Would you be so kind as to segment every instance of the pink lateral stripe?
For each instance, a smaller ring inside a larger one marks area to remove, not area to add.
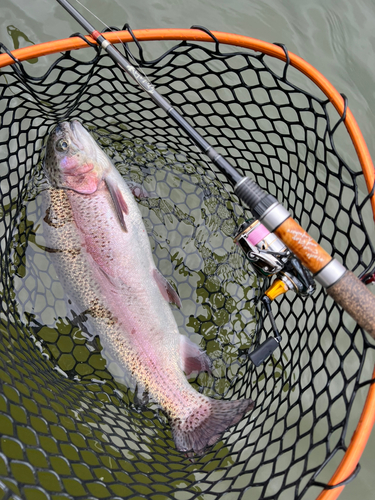
[[[247,241],[253,245],[255,245],[269,234],[269,232],[266,228],[266,227],[261,224],[259,224],[254,230],[250,232],[246,239],[247,239]]]

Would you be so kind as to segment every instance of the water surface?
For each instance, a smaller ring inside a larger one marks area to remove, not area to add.
[[[362,0],[355,2],[348,0],[269,0],[260,2],[253,0],[234,0],[230,2],[223,0],[192,0],[188,2],[176,0],[134,2],[130,0],[114,0],[110,2],[82,0],[86,5],[109,25],[122,26],[126,21],[134,28],[187,28],[194,24],[204,25],[209,29],[236,33],[262,39],[269,42],[282,42],[292,51],[306,60],[320,71],[337,89],[349,98],[349,105],[361,129],[373,158],[375,158],[375,120],[373,116],[375,101],[375,36],[374,32],[375,18],[375,3],[371,0]],[[54,0],[2,0],[0,10],[0,40],[11,49],[28,45],[66,37],[81,29]],[[366,500],[372,498],[375,487],[375,478],[373,471],[375,438],[374,433],[361,460],[362,470],[357,480],[346,487],[340,498],[347,500],[359,495]],[[40,61],[28,64],[28,69],[35,71],[48,66],[48,62]],[[359,397],[355,411],[358,419],[364,400],[364,394]],[[346,153],[349,160],[354,154],[349,143]],[[91,16],[90,21],[100,29],[102,25]]]

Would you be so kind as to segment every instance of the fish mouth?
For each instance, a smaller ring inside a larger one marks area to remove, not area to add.
[[[72,120],[71,122],[66,122],[67,126],[69,126],[71,134],[69,135],[72,135],[74,140],[72,141],[74,142],[76,146],[83,150],[84,149],[84,145],[82,141],[85,137],[85,135],[89,135],[87,131],[83,126],[80,121],[76,120]]]
[[[76,139],[77,139],[78,132],[79,128],[83,128],[81,124],[78,120],[74,120],[70,122],[68,122],[68,124],[70,127],[71,131]]]

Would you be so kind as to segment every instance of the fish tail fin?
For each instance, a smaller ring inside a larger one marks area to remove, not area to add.
[[[186,419],[174,419],[171,423],[173,437],[178,450],[184,452],[193,452],[197,455],[203,455],[207,448],[213,445],[219,440],[226,429],[239,422],[246,413],[253,409],[255,403],[250,399],[244,399],[235,401],[215,400],[206,397],[199,408],[194,410]]]

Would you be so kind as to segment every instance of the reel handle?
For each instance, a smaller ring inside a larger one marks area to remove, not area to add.
[[[279,346],[279,341],[274,337],[269,337],[258,347],[248,355],[249,358],[252,362],[257,367],[263,363]]]
[[[262,301],[266,308],[272,327],[274,333],[274,337],[270,337],[268,338],[248,355],[249,358],[255,366],[258,366],[264,362],[279,346],[281,339],[272,311],[271,306],[272,301],[268,295],[263,295]]]
[[[363,283],[350,271],[346,271],[343,277],[335,284],[327,288],[327,293],[345,310],[350,314],[353,319],[375,339],[375,298]],[[278,348],[281,338],[278,332],[270,307],[271,300],[266,296],[263,301],[266,307],[276,336],[268,338],[252,352],[248,356],[254,365],[258,367]]]

